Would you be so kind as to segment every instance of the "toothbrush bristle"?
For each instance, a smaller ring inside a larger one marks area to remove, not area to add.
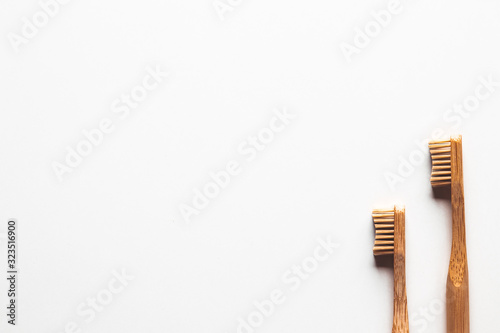
[[[451,184],[451,140],[445,140],[441,141],[433,141],[429,142],[429,148],[431,155],[432,164],[431,185],[434,187],[438,187],[447,186]]]
[[[381,255],[385,255],[394,254],[394,208],[392,209],[379,209],[373,210],[372,215],[376,233],[375,238],[375,242],[373,252],[375,256]]]

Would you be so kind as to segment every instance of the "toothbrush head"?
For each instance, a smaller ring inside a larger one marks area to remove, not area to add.
[[[432,164],[431,183],[432,187],[447,187],[451,185],[452,181],[452,162],[456,160],[457,156],[456,147],[459,147],[461,152],[462,136],[454,136],[447,140],[433,141],[429,142],[429,147],[431,155]]]

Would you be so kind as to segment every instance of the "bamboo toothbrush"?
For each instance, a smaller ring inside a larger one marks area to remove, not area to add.
[[[469,303],[468,270],[466,247],[465,216],[464,211],[463,171],[462,164],[462,136],[456,136],[444,141],[433,141],[429,143],[432,162],[431,186],[436,187],[451,187],[452,221],[452,247],[447,282],[447,291],[446,295],[447,305],[447,333],[469,333]]]
[[[407,305],[405,262],[405,207],[395,207],[393,209],[387,210],[374,210],[372,214],[376,230],[375,243],[373,250],[374,256],[385,255],[394,255],[394,300],[393,333],[409,333],[409,325]]]

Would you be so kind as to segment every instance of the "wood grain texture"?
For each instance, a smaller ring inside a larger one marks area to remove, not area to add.
[[[409,326],[407,302],[406,282],[405,263],[405,209],[403,208],[395,207],[394,240],[394,309],[393,326],[392,333],[409,333]]]
[[[460,136],[451,138],[451,193],[452,215],[452,246],[447,283],[447,333],[470,333],[469,312],[469,297],[468,274],[466,243],[465,220],[463,179],[462,156],[462,138]]]

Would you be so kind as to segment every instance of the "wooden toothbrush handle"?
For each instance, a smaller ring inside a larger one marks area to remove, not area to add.
[[[392,333],[409,333],[409,326],[407,302],[405,263],[405,212],[404,208],[395,208],[394,231],[394,309],[393,326]]]
[[[467,264],[465,264],[464,278],[461,284],[457,286],[453,281],[450,275],[448,275],[447,284],[447,291],[446,295],[447,301],[447,333],[470,333],[469,312],[469,296],[468,279]]]
[[[462,160],[462,138],[460,136],[451,140],[451,176],[452,174],[451,189],[452,219],[452,246],[447,283],[447,333],[469,333],[469,293],[468,270],[466,243],[464,197]]]

